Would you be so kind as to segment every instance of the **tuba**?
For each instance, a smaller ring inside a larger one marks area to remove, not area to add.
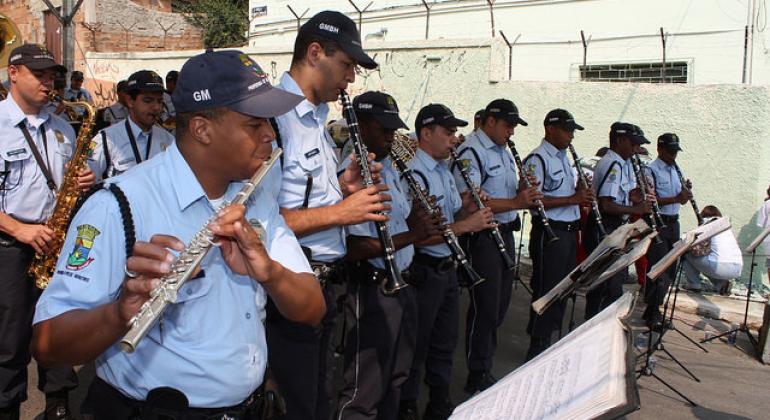
[[[86,112],[81,129],[75,143],[75,150],[57,193],[56,203],[52,214],[45,225],[54,232],[54,237],[50,245],[48,254],[36,254],[28,272],[38,288],[43,289],[48,285],[54,272],[57,261],[63,245],[66,233],[70,220],[72,211],[81,193],[77,185],[78,174],[87,167],[91,130],[95,120],[95,108],[85,101],[73,102],[64,100],[55,93],[49,94],[51,100],[63,103],[66,107],[74,107],[79,106],[84,108]]]
[[[7,79],[4,67],[7,65],[11,51],[17,47],[22,46],[22,39],[18,29],[11,20],[0,13],[0,65],[0,69],[3,73],[0,78]],[[0,101],[6,98],[8,93],[6,89],[0,84]]]

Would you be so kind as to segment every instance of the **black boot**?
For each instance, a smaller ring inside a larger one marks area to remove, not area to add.
[[[496,383],[497,379],[492,376],[488,371],[471,371],[468,376],[464,389],[465,392],[472,395],[477,392],[480,392],[485,390]]]
[[[529,348],[526,357],[526,361],[531,360],[544,351],[551,345],[549,337],[542,337],[532,336],[531,339]]]
[[[44,415],[44,420],[70,420],[72,419],[69,407],[69,401],[68,397],[69,391],[65,390],[46,394],[46,405]]]
[[[400,400],[399,407],[398,420],[419,420],[419,414],[417,406],[417,402],[414,400]]]
[[[448,387],[434,387],[436,388],[431,388],[429,401],[427,405],[423,416],[423,420],[444,420],[448,419],[455,407],[450,397]]]
[[[11,405],[7,407],[0,408],[0,420],[19,420],[20,416],[20,403],[16,402]]]

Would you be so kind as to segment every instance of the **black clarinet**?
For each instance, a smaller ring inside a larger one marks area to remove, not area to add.
[[[695,214],[699,226],[703,224],[704,220],[702,216],[693,194],[693,197],[689,200]],[[674,161],[673,165],[679,177],[682,188],[686,188],[686,181],[681,170],[678,165]]]
[[[468,287],[471,288],[485,281],[473,268],[464,251],[459,244],[458,238],[452,229],[447,225],[443,225],[443,237],[444,241],[450,250],[457,264],[463,269],[469,280]],[[418,200],[423,209],[430,215],[435,217],[440,213],[439,209],[431,203],[426,194],[412,174],[412,170],[406,165],[402,159],[392,152],[390,155],[399,173],[406,181],[414,198]]]
[[[632,162],[637,180],[637,184],[639,184],[643,194],[644,194],[646,200],[646,192],[649,191],[649,186],[647,183],[648,180],[643,170],[648,168],[641,160],[638,154],[634,154],[632,157]],[[661,216],[660,208],[657,200],[652,200],[652,217],[657,225],[656,232],[667,227]]]
[[[537,200],[535,203],[537,207],[541,222],[546,233],[548,243],[552,243],[559,240],[558,236],[553,231],[548,221],[544,206],[542,200]],[[532,185],[523,167],[522,161],[512,140],[508,139],[506,142],[508,148],[511,152],[519,172],[519,175],[524,182],[527,188],[531,188]]]
[[[450,149],[451,156],[453,161],[456,162],[466,186],[470,192],[473,199],[479,210],[486,207],[480,197],[475,185],[467,172],[467,168],[462,165],[455,149]],[[495,221],[493,226],[489,231],[497,245],[500,254],[507,269],[511,270],[515,268],[515,263],[511,257],[508,254],[505,243],[496,221]]]
[[[349,97],[345,90],[340,90],[340,97],[343,109],[342,112],[348,126],[349,134],[356,158],[360,167],[364,188],[372,187],[374,184],[368,161],[368,151],[362,140],[356,115]],[[394,294],[399,290],[408,286],[408,283],[404,282],[402,278],[395,261],[395,247],[386,222],[375,222],[379,238],[383,251],[383,255],[387,277],[383,280],[380,288],[383,294],[388,295]]]
[[[584,188],[589,188],[588,180],[586,175],[583,171],[581,165],[581,160],[577,154],[572,144],[569,144],[569,149],[572,156],[579,179]],[[607,236],[606,230],[603,224],[602,216],[598,204],[598,202],[595,198],[591,203],[591,208],[600,236],[600,240]]]

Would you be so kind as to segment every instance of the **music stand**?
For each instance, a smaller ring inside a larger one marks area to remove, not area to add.
[[[513,276],[513,289],[517,290],[519,282],[530,295],[534,294],[533,293],[532,289],[525,283],[521,280],[520,273],[520,267],[523,248],[523,244],[524,228],[527,211],[521,213],[520,219],[521,223],[519,242],[514,257],[514,263],[515,261]]]
[[[763,241],[770,233],[770,226],[768,226],[759,234],[745,250],[747,253],[751,253],[751,259],[750,274],[746,299],[743,322],[738,328],[733,328],[721,334],[702,340],[701,343],[709,342],[713,340],[733,333],[744,332],[748,338],[757,358],[761,361],[758,341],[749,330],[747,321],[750,301],[753,288],[753,278],[754,268],[756,265],[755,259],[756,255],[756,250]]]

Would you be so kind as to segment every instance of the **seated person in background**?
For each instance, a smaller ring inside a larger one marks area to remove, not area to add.
[[[755,225],[763,230],[769,226],[770,226],[770,186],[768,186],[767,192],[767,196],[764,201],[762,206],[759,210]],[[762,247],[763,253],[766,258],[766,266],[768,274],[768,279],[770,279],[770,235],[763,240]]]
[[[742,254],[732,230],[729,229],[712,237],[710,254],[698,258],[689,253],[685,254],[683,264],[687,280],[687,289],[692,291],[701,292],[701,281],[700,274],[705,275],[719,292],[727,295],[730,288],[730,280],[740,276],[743,265]],[[703,208],[701,214],[704,219],[722,217],[721,212],[713,204]]]

